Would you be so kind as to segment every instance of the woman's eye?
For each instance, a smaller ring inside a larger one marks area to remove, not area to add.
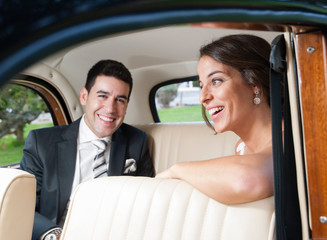
[[[220,79],[213,79],[212,81],[213,85],[216,85],[220,83],[221,82],[223,81]]]

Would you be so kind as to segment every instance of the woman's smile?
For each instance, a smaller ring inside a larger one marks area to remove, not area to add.
[[[224,109],[224,107],[222,106],[218,106],[220,107],[215,107],[208,110],[209,115],[210,113],[211,119],[212,120],[213,120],[218,117],[218,116]]]

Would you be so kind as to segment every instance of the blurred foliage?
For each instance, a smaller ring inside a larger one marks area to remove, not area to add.
[[[200,87],[199,82],[199,80],[195,80],[197,81],[193,81],[193,87]]]
[[[8,84],[1,89],[0,94],[0,138],[8,134],[15,134],[18,142],[24,142],[23,135],[23,131],[25,124],[30,123],[38,117],[42,112],[47,110],[47,106],[41,97],[32,90],[25,87],[14,84]]]
[[[171,85],[167,85],[160,88],[158,90],[156,93],[156,97],[159,104],[164,108],[168,108],[171,101],[172,101],[176,98],[178,89],[178,84],[169,84]]]

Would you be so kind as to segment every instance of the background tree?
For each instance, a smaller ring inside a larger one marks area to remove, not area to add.
[[[25,87],[14,84],[8,84],[1,89],[0,96],[0,138],[8,134],[15,134],[19,142],[24,142],[23,131],[25,125],[30,123],[38,117],[43,111],[47,110],[47,106],[40,96],[32,90]]]
[[[172,84],[161,87],[157,90],[156,95],[157,100],[161,106],[161,107],[165,108],[169,108],[170,104],[170,102],[174,100],[176,98],[178,89],[178,84]]]

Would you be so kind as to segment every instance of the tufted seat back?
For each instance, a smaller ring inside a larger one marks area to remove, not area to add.
[[[179,180],[138,177],[128,177],[113,177],[96,179],[82,184],[78,187],[72,199],[71,206],[68,212],[62,236],[63,240],[77,239],[82,240],[154,240],[158,239],[165,240],[248,240],[270,240],[274,238],[274,216],[273,197],[245,204],[227,206],[214,201],[184,182]]]
[[[161,172],[177,162],[186,161],[192,161],[209,159],[223,156],[232,155],[235,153],[235,145],[239,137],[232,132],[228,132],[216,134],[205,123],[197,122],[192,123],[159,123],[140,125],[135,126],[148,134],[150,153],[153,159],[156,171]]]

